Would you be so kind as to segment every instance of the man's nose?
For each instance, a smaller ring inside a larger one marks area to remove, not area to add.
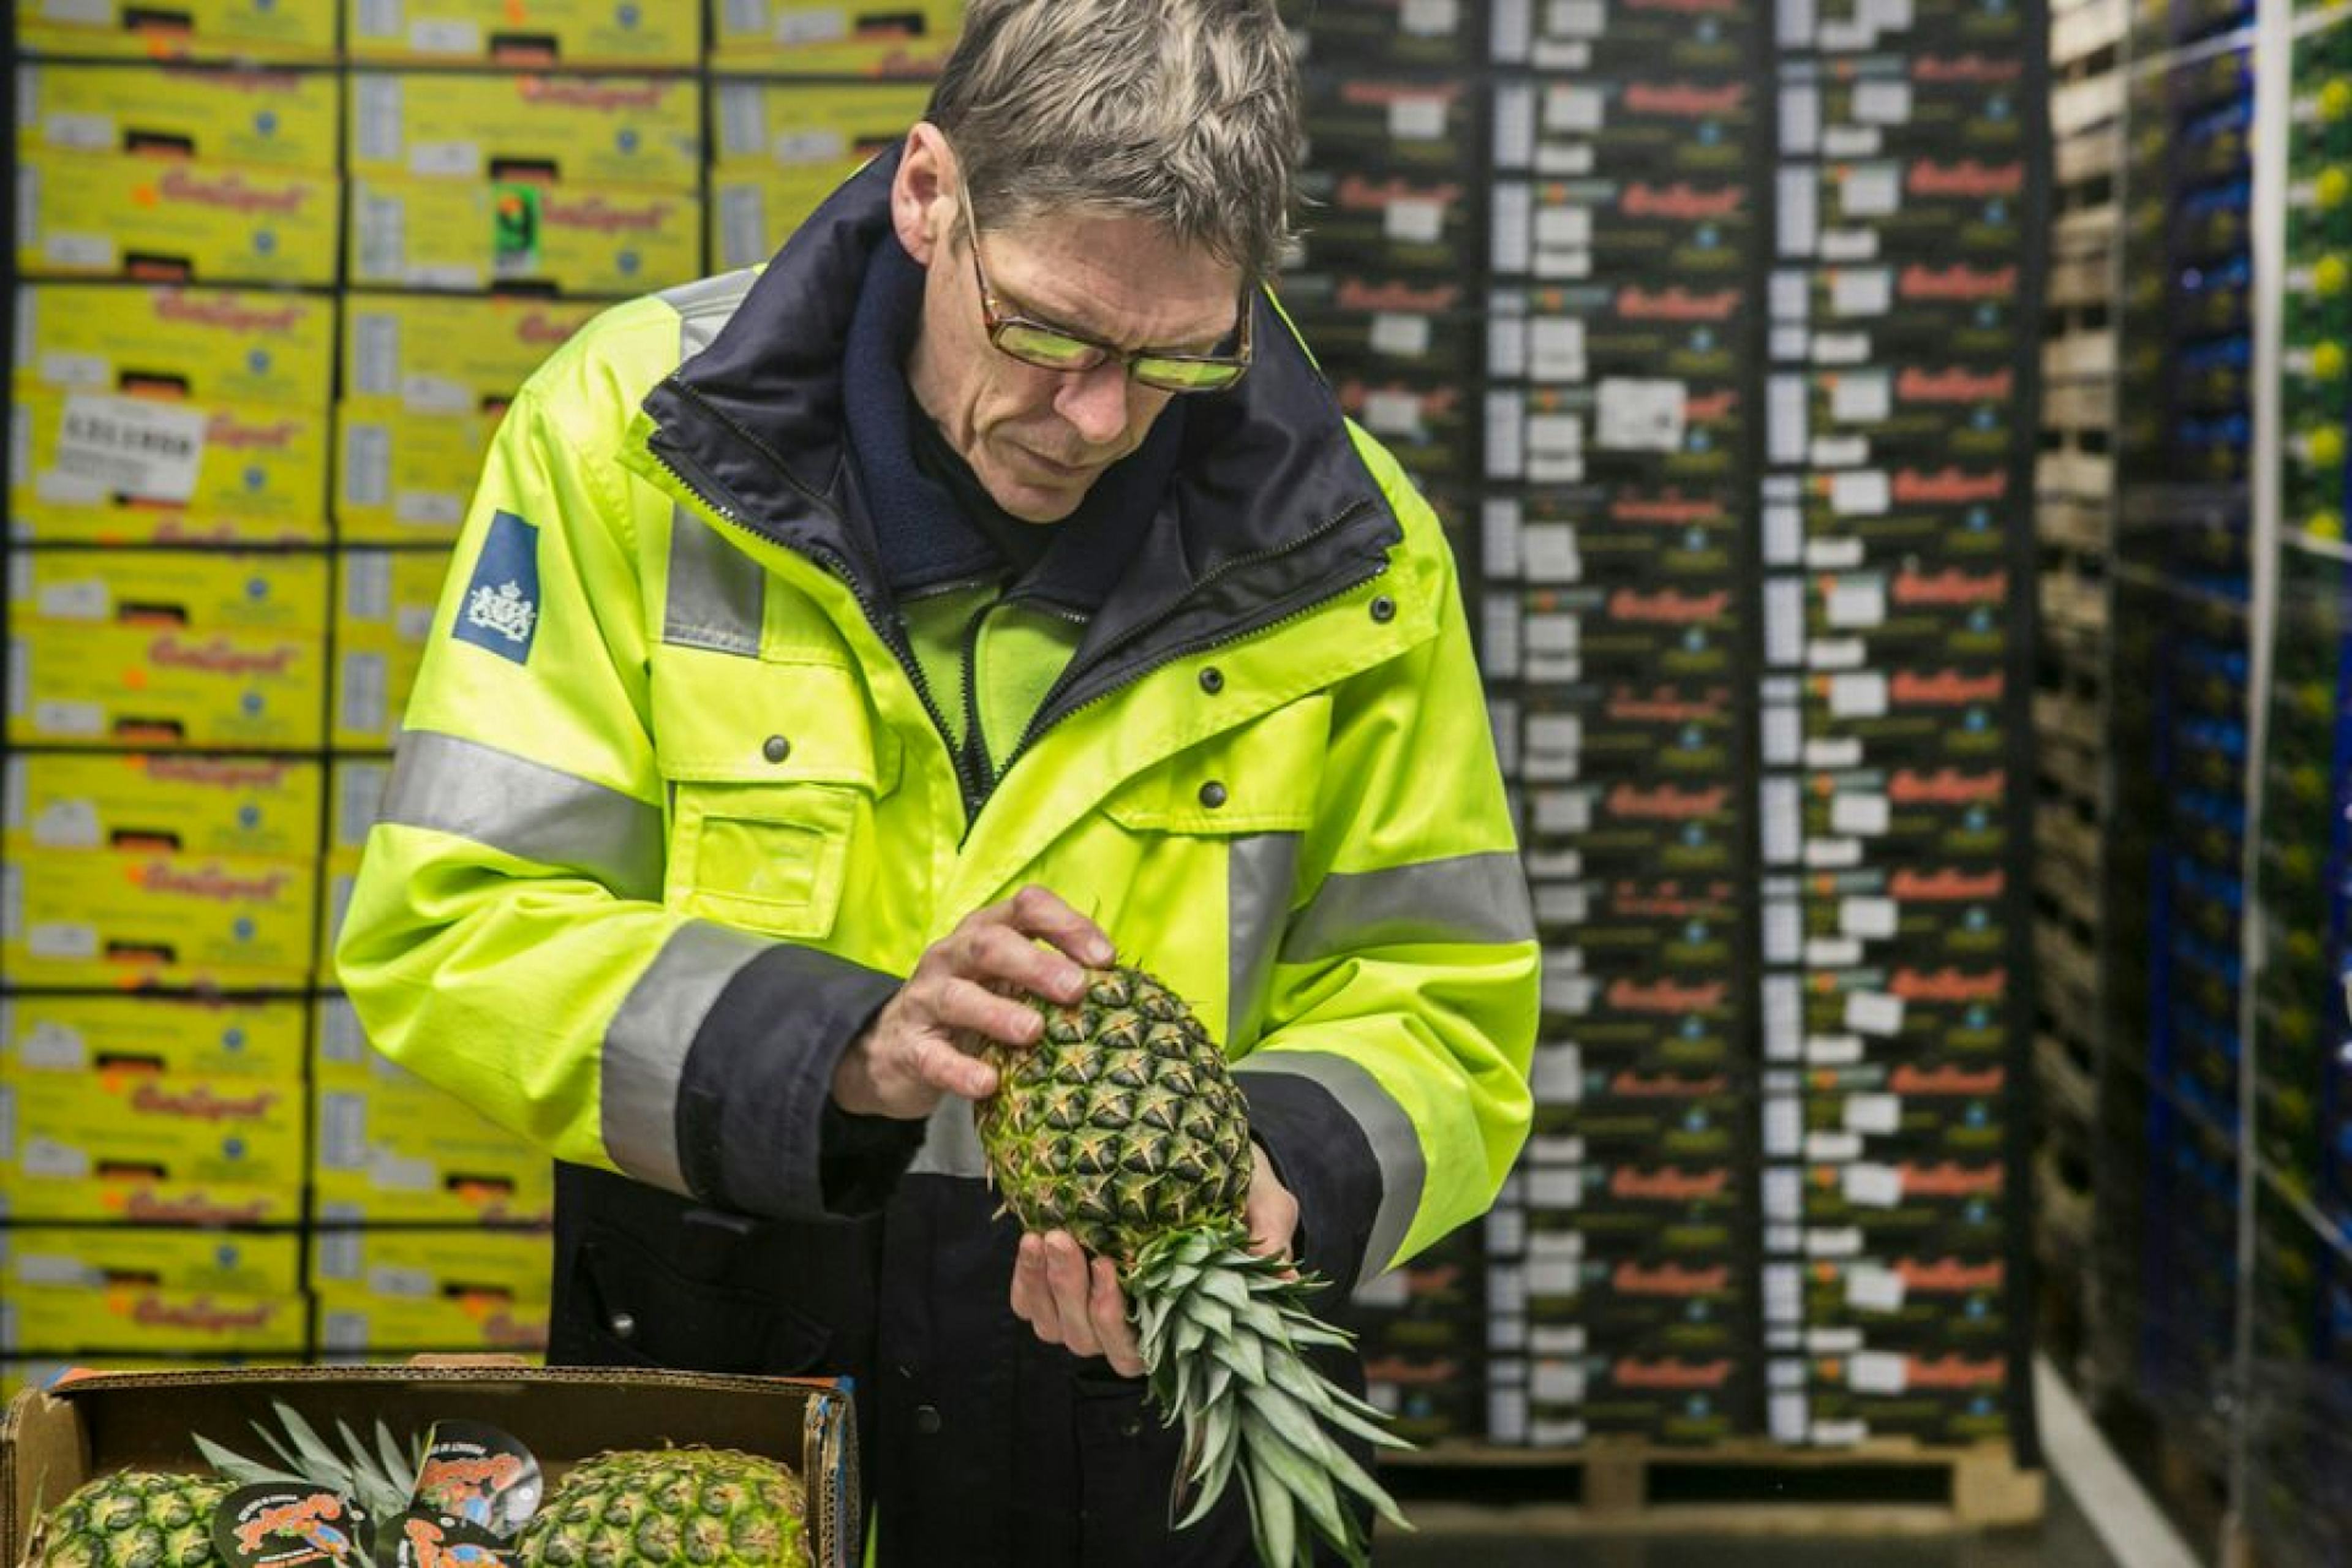
[[[1124,433],[1129,420],[1130,384],[1124,365],[1109,361],[1088,371],[1066,373],[1055,398],[1055,408],[1091,446],[1110,445]]]

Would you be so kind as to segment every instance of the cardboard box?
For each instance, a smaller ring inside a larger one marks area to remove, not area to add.
[[[349,97],[350,173],[362,179],[413,177],[478,182],[505,177],[565,184],[640,185],[671,189],[692,188],[702,165],[700,89],[690,77],[472,75],[362,71],[352,74]]]
[[[247,1002],[161,996],[91,996],[17,994],[0,996],[0,1075],[51,1071],[77,1074],[141,1068],[191,1078],[252,1078],[285,1082],[299,1081],[303,1068],[306,1024],[304,1006],[297,1001]]]
[[[211,1231],[124,1226],[16,1226],[0,1231],[0,1281],[11,1295],[20,1289],[90,1291],[132,1287],[248,1297],[293,1296],[300,1292],[299,1237],[291,1232]]]
[[[278,632],[321,630],[327,625],[327,559],[322,554],[227,553],[64,548],[8,552],[8,617],[13,627],[35,622],[170,626],[190,629]]]
[[[1559,79],[1499,83],[1494,99],[1495,163],[1500,169],[1565,178],[1637,173],[1739,177],[1746,172],[1757,122],[1756,101],[1748,83],[1736,75],[1646,71],[1619,79],[1576,74]]]
[[[332,174],[210,162],[160,160],[140,154],[45,152],[17,166],[17,265],[28,276],[121,277],[159,281],[331,285],[340,225],[341,182]]]
[[[237,989],[304,984],[311,972],[317,862],[129,851],[36,849],[0,867],[5,928],[0,952],[14,981],[27,985],[92,986],[142,984]]]
[[[37,15],[19,15],[16,24],[18,45],[31,52],[145,59],[183,58],[257,59],[278,62],[326,62],[335,58],[337,28],[333,9],[320,4],[288,5],[277,0],[179,0],[166,11],[139,0],[77,0],[71,5],[43,5]]]
[[[140,1070],[93,1073],[14,1072],[0,1092],[0,1215],[14,1221],[279,1225],[301,1219],[304,1092],[299,1080],[186,1077]]]
[[[602,308],[539,298],[353,294],[343,296],[344,399],[378,418],[389,418],[394,409],[409,417],[442,416],[463,419],[500,414],[527,378]]]
[[[729,0],[712,13],[711,63],[717,69],[784,75],[887,77],[930,77],[942,68],[961,30],[963,0]]]
[[[299,1355],[308,1348],[310,1302],[300,1292],[275,1296],[247,1295],[123,1282],[94,1289],[37,1286],[16,1287],[0,1304],[0,1351],[11,1355],[70,1355],[91,1350],[124,1354],[188,1354],[203,1356],[256,1352]]]
[[[167,521],[185,522],[200,532],[217,522],[243,539],[312,542],[325,537],[329,425],[320,411],[284,405],[192,404],[173,399],[19,387],[10,413],[12,468],[9,499],[13,536],[45,541],[114,541],[162,536]]]
[[[318,634],[262,634],[36,624],[12,630],[7,736],[10,742],[97,746],[138,745],[314,750],[323,735],[324,648]]]
[[[12,858],[34,851],[151,848],[188,855],[309,861],[317,854],[321,805],[321,770],[318,763],[262,758],[193,757],[135,753],[43,752],[12,755],[0,763],[0,780],[5,780],[5,847]]]
[[[346,0],[346,47],[352,60],[369,62],[405,61],[448,65],[488,61],[518,66],[610,66],[621,68],[693,68],[700,48],[699,12],[693,5],[614,5],[609,0],[532,0],[528,7],[484,5],[480,0]]]
[[[777,169],[743,165],[713,171],[708,223],[710,251],[716,269],[722,271],[765,264],[791,236],[860,164],[852,163],[838,174],[832,168]]]
[[[694,279],[701,274],[700,197],[692,187],[672,191],[580,184],[548,185],[515,181],[439,181],[404,176],[353,180],[348,252],[349,280],[362,286],[398,286],[477,291],[498,286],[541,285],[565,294],[632,296]]]
[[[1362,0],[1359,3],[1313,12],[1311,26],[1293,26],[1294,46],[1304,62],[1318,66],[1349,64],[1444,68],[1466,71],[1476,68],[1482,41],[1484,7],[1456,0]]]
[[[431,630],[447,563],[446,551],[420,552],[347,551],[339,559],[342,611],[334,647],[335,706],[331,742],[339,750],[383,750],[394,744]],[[365,834],[360,824],[361,840],[344,840],[341,817],[334,847],[356,849]]]
[[[54,151],[140,153],[294,169],[331,175],[337,167],[338,80],[331,74],[181,67],[52,65],[21,67],[17,76],[19,153],[30,157]]]
[[[861,1518],[854,1412],[847,1393],[825,1383],[604,1368],[547,1368],[499,1364],[413,1364],[367,1367],[92,1373],[18,1396],[0,1421],[0,1552],[16,1560],[41,1503],[49,1503],[101,1472],[131,1466],[203,1469],[189,1433],[228,1441],[254,1422],[270,1423],[272,1401],[288,1403],[327,1431],[338,1418],[366,1431],[380,1418],[398,1434],[421,1433],[437,1419],[471,1419],[505,1430],[530,1449],[551,1485],[575,1461],[603,1450],[696,1444],[743,1449],[786,1461],[801,1475],[807,1495],[810,1556],[818,1568],[846,1568],[858,1560]]]
[[[359,399],[343,402],[336,410],[341,462],[334,510],[338,538],[352,543],[406,543],[454,542],[499,421],[491,414],[416,414],[385,399]]]
[[[19,387],[118,393],[150,390],[172,392],[192,404],[268,404],[315,409],[329,400],[334,350],[334,301],[322,296],[164,287],[139,288],[61,282],[26,284],[17,289],[15,379]]]
[[[358,1351],[474,1350],[534,1353],[545,1350],[551,1259],[549,1237],[541,1231],[398,1227],[313,1231],[310,1283],[316,1308],[315,1324],[320,1348],[330,1354]]]

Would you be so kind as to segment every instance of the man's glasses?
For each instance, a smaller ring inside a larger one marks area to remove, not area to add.
[[[996,349],[1021,362],[1055,372],[1082,373],[1116,360],[1134,381],[1154,389],[1181,394],[1222,391],[1237,384],[1251,363],[1251,311],[1245,297],[1242,304],[1234,352],[1230,354],[1196,354],[1153,349],[1129,351],[1004,310],[987,279],[980,251],[977,226],[966,199],[961,216],[964,222],[987,334]]]

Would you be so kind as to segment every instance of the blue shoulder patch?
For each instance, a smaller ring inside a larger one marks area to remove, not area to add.
[[[526,663],[535,637],[540,611],[540,584],[537,563],[538,528],[512,512],[499,510],[495,514],[451,635],[520,664]]]

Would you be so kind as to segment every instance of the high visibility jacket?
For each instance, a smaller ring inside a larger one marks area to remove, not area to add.
[[[888,159],[849,184],[767,266],[616,307],[561,349],[523,387],[498,435],[457,551],[338,949],[341,979],[377,1047],[551,1152],[559,1163],[556,1359],[856,1375],[887,1563],[1171,1563],[1206,1547],[1157,1543],[1175,1450],[1129,1383],[1040,1345],[1007,1308],[1013,1228],[986,1190],[968,1104],[950,1096],[927,1125],[845,1117],[827,1100],[835,1063],[933,942],[971,912],[1034,883],[1056,890],[1188,998],[1234,1061],[1257,1137],[1300,1202],[1303,1262],[1345,1291],[1483,1212],[1524,1141],[1538,952],[1452,560],[1434,517],[1384,450],[1350,425],[1269,301],[1257,301],[1259,363],[1233,393],[1187,402],[1185,456],[1122,574],[1023,736],[983,781],[952,753],[877,563],[891,521],[866,507],[838,415],[843,333],[867,258],[888,235]]]

